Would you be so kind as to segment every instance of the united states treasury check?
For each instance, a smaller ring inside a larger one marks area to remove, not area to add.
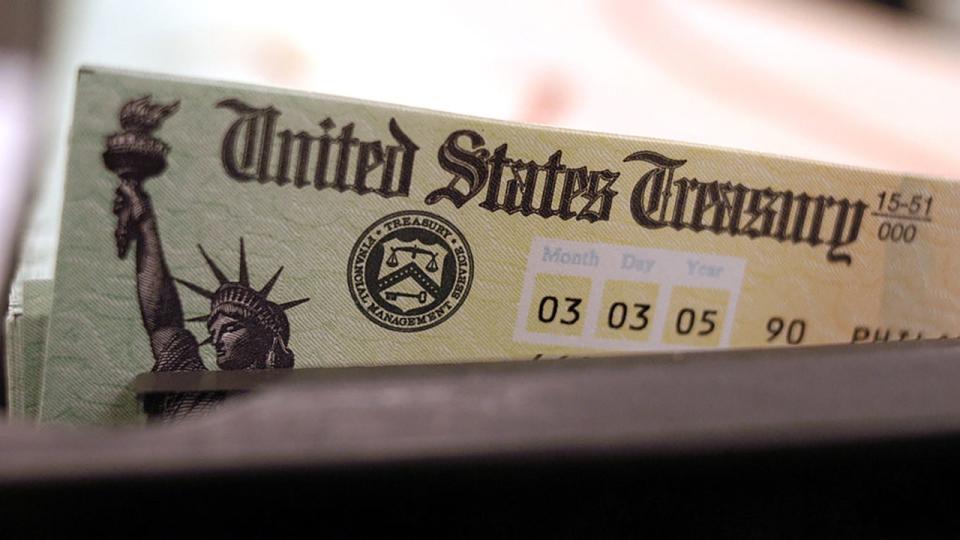
[[[257,369],[542,358],[606,352],[858,342],[947,337],[960,335],[960,300],[953,277],[958,265],[960,186],[947,181],[663,141],[537,127],[303,93],[84,69],[79,76],[43,387],[43,419],[108,422],[135,418],[136,404],[127,384],[135,374],[151,369]]]

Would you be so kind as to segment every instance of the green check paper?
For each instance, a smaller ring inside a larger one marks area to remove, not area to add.
[[[8,416],[13,419],[29,421],[35,420],[38,413],[46,331],[52,299],[52,282],[45,280],[31,280],[15,285],[10,310],[7,315],[5,330],[5,349]]]
[[[215,408],[221,396],[200,393],[135,401],[130,380],[146,371],[248,370],[533,359],[648,351],[884,341],[957,336],[960,317],[956,268],[960,268],[958,186],[950,182],[671,142],[544,128],[282,90],[83,69],[78,84],[51,316],[44,351],[39,417],[46,422],[113,423],[172,419]]]

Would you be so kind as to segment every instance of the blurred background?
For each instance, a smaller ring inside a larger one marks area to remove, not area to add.
[[[945,0],[830,1],[820,0],[564,0],[402,1],[159,1],[85,0],[61,1],[0,0],[0,254],[0,279],[13,273],[8,256],[20,246],[21,277],[51,278],[57,239],[68,131],[77,67],[88,64],[287,87],[493,118],[731,147],[869,167],[960,178],[960,2]]]

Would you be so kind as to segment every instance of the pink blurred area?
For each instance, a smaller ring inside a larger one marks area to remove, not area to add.
[[[0,70],[0,88],[16,78],[37,106],[0,110],[0,121],[22,135],[0,139],[3,155],[24,156],[29,133],[39,134],[38,157],[27,174],[4,161],[0,200],[17,200],[26,178],[34,178],[43,189],[24,249],[25,273],[36,278],[49,275],[55,250],[67,130],[76,68],[89,64],[288,87],[480,116],[744,149],[911,173],[960,178],[960,108],[955,104],[960,87],[958,10],[935,0],[911,4],[915,12],[882,8],[870,3],[775,0],[548,1],[420,2],[169,1],[151,3],[80,0],[49,4],[50,29],[31,76]]]
[[[945,28],[859,4],[814,2],[727,1],[723,2],[635,2],[628,0],[601,0],[593,4],[598,21],[611,41],[609,54],[599,54],[591,72],[557,64],[533,77],[527,85],[519,119],[556,125],[685,141],[936,176],[960,177],[960,108],[956,104],[960,82],[960,35]]]

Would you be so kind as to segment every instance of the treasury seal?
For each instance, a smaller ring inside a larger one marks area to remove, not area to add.
[[[474,266],[472,254],[464,236],[452,223],[434,214],[418,211],[403,211],[386,216],[375,222],[363,232],[352,249],[348,262],[348,280],[350,293],[356,305],[367,318],[386,329],[403,332],[421,331],[437,325],[451,317],[464,302],[471,286]]]

